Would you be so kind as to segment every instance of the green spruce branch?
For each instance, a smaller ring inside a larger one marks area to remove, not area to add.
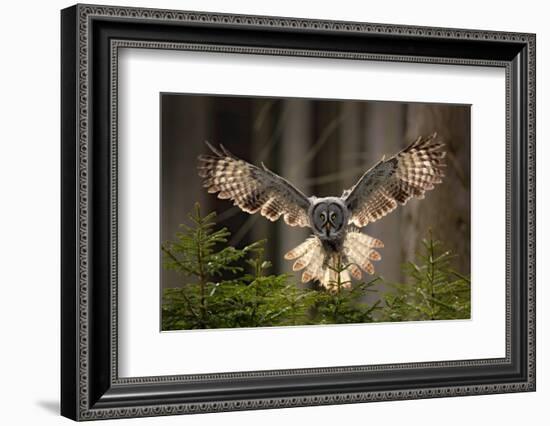
[[[441,242],[434,239],[430,229],[428,237],[422,241],[422,250],[418,255],[417,262],[409,262],[403,267],[409,282],[389,284],[392,290],[384,295],[385,305],[380,318],[381,321],[440,320],[451,319],[465,319],[470,317],[470,278],[452,269],[452,260],[456,257],[448,250],[444,250]]]
[[[174,239],[162,245],[165,269],[175,271],[180,277],[180,287],[164,289],[162,304],[162,330],[280,326],[314,324],[332,324],[468,318],[470,314],[470,279],[451,268],[453,255],[429,234],[429,238],[423,241],[423,250],[416,262],[410,262],[404,267],[408,282],[390,284],[391,290],[381,295],[376,289],[383,279],[377,277],[365,282],[346,283],[342,281],[341,273],[350,267],[338,261],[334,269],[336,279],[332,290],[304,288],[291,274],[270,274],[271,262],[265,258],[265,239],[241,248],[227,245],[231,234],[226,228],[217,228],[215,212],[204,215],[197,203],[186,224],[182,224]],[[369,293],[379,297],[372,304],[366,300]]]

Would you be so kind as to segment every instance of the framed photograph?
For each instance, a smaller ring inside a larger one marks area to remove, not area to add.
[[[84,5],[77,5],[61,11],[62,85],[62,366],[61,413],[69,419],[84,420],[486,394],[535,390],[535,35],[502,32]]]

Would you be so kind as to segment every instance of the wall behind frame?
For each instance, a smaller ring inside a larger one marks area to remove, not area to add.
[[[0,319],[3,341],[0,357],[2,416],[6,424],[65,425],[71,422],[57,415],[59,400],[59,88],[59,10],[72,4],[68,1],[47,1],[8,2],[3,6],[2,15],[6,18],[0,28],[3,58],[0,74],[0,104],[2,112],[0,170],[2,208],[0,212],[0,256],[2,263],[0,270]],[[330,425],[355,421],[377,424],[440,425],[444,420],[445,426],[477,424],[482,417],[498,425],[543,424],[548,415],[547,404],[550,397],[550,370],[548,366],[550,335],[550,311],[548,307],[550,274],[544,264],[550,256],[550,230],[545,217],[550,217],[550,204],[545,196],[550,183],[550,171],[543,161],[550,156],[548,143],[538,142],[538,256],[539,260],[538,289],[538,389],[536,393],[500,395],[262,411],[225,413],[196,416],[107,421],[101,424],[164,425],[258,425],[303,424]],[[443,5],[436,1],[357,2],[352,0],[299,2],[286,0],[256,2],[249,0],[160,0],[102,1],[104,4],[229,12],[451,27],[537,32],[538,141],[550,140],[550,126],[544,118],[550,116],[550,95],[547,76],[550,72],[550,34],[543,2],[531,0],[521,2],[464,0]]]

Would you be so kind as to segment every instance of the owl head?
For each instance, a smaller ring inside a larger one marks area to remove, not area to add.
[[[348,221],[348,210],[342,200],[336,197],[328,197],[324,198],[316,198],[310,209],[310,219],[312,226],[315,235],[322,240],[332,240],[341,237],[345,230],[345,226]]]

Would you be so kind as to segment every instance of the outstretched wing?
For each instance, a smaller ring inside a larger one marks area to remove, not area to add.
[[[404,205],[411,197],[424,198],[425,191],[433,189],[435,184],[442,183],[445,152],[440,150],[445,145],[437,140],[437,133],[432,135],[427,137],[420,137],[404,149],[388,160],[383,159],[364,174],[356,184],[349,190],[344,192],[343,197],[350,212],[349,222],[359,227],[363,227],[383,217],[395,209],[399,204]]]
[[[219,150],[207,143],[213,154],[199,156],[198,173],[204,180],[203,186],[211,193],[218,193],[218,199],[230,199],[244,211],[252,214],[259,211],[262,215],[270,220],[275,221],[282,215],[287,225],[305,227],[310,225],[308,214],[310,201],[305,195],[286,180],[268,169],[262,163],[262,169],[236,157],[221,145]]]

